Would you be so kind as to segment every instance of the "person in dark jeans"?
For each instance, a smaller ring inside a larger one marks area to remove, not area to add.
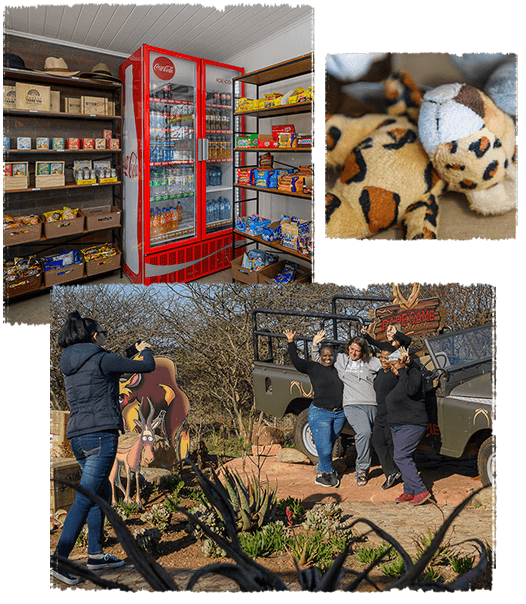
[[[390,352],[384,349],[380,353],[379,358],[383,368],[377,373],[373,386],[376,393],[377,407],[377,411],[373,427],[372,436],[372,444],[377,454],[383,471],[386,477],[385,481],[382,485],[382,489],[387,489],[393,486],[400,479],[402,475],[394,460],[394,448],[391,430],[387,420],[388,413],[385,400],[387,395],[396,385],[398,381],[397,375],[392,372],[389,361]]]
[[[420,505],[432,496],[420,477],[413,457],[419,442],[424,434],[429,421],[425,405],[425,399],[423,379],[420,369],[409,357],[405,349],[399,349],[389,356],[392,371],[397,375],[397,382],[394,388],[386,395],[386,403],[388,415],[388,422],[391,429],[394,447],[394,461],[401,472],[404,483],[404,492],[395,500],[397,503],[408,502],[414,505]]]
[[[111,497],[110,473],[116,457],[119,433],[125,430],[119,403],[119,377],[124,373],[147,373],[155,370],[155,362],[148,343],[142,341],[136,345],[138,352],[142,353],[142,360],[127,359],[102,348],[108,335],[94,319],[81,317],[77,311],[69,315],[58,336],[58,344],[63,350],[60,366],[63,373],[70,412],[66,436],[70,440],[71,448],[82,470],[80,485],[109,502]],[[69,556],[84,525],[88,525],[88,568],[95,569],[123,566],[124,560],[102,552],[104,515],[100,507],[77,491],[73,504],[66,517],[54,555],[64,558]],[[79,580],[65,571],[61,560],[51,558],[51,575],[69,585],[75,585]]]
[[[342,404],[344,386],[334,365],[334,350],[331,346],[321,343],[319,347],[320,362],[302,359],[298,355],[294,341],[295,333],[287,329],[284,333],[287,339],[289,356],[294,366],[299,372],[307,374],[311,381],[314,391],[314,398],[309,408],[308,416],[309,426],[312,433],[318,456],[318,471],[315,481],[319,485],[329,487],[336,487],[340,484],[337,474],[333,467],[332,458],[332,452],[336,441],[345,424],[346,420]],[[315,337],[320,338],[320,333]]]

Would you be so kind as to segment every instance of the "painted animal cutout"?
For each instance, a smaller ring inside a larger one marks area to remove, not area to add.
[[[164,410],[165,413],[161,428],[170,445],[174,448],[178,460],[183,459],[187,454],[189,446],[188,416],[190,408],[189,398],[179,387],[177,383],[177,369],[173,360],[165,356],[155,356],[155,370],[147,374],[126,374],[121,377],[120,388],[120,405],[124,421],[125,429],[129,431],[137,430],[135,422],[142,410],[143,416],[148,410],[145,399],[151,400],[156,414]],[[139,360],[140,353],[133,358]]]
[[[147,462],[153,461],[154,457],[153,447],[155,440],[154,430],[163,422],[165,414],[163,409],[154,420],[153,418],[155,410],[152,402],[148,400],[150,411],[146,421],[140,409],[138,410],[139,418],[134,420],[137,430],[139,433],[139,437],[133,444],[118,447],[115,461],[109,478],[111,483],[112,491],[112,505],[116,504],[115,488],[118,487],[125,495],[124,501],[127,503],[133,503],[130,496],[132,473],[135,473],[136,487],[135,503],[139,508],[143,507],[141,502],[139,485],[140,469],[142,458]],[[126,489],[123,488],[120,477],[120,471],[123,466],[126,473]]]

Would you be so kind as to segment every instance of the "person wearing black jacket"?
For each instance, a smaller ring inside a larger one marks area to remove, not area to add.
[[[420,505],[430,498],[431,494],[425,486],[419,475],[413,457],[419,442],[424,434],[429,421],[425,405],[425,397],[423,379],[420,369],[409,357],[405,349],[399,349],[389,357],[392,371],[398,376],[396,386],[386,395],[387,419],[392,433],[394,448],[394,461],[401,472],[404,483],[404,492],[396,499],[396,503],[409,502],[414,505]]]
[[[383,368],[378,373],[373,384],[376,395],[377,411],[372,432],[372,444],[377,454],[386,479],[382,486],[384,490],[393,486],[402,477],[401,473],[394,460],[394,448],[391,430],[387,420],[387,415],[386,397],[394,388],[398,382],[398,377],[391,370],[390,364],[388,358],[391,353],[385,349],[380,352],[379,358]]]
[[[81,468],[81,486],[110,502],[111,496],[110,473],[116,457],[119,433],[125,430],[119,403],[119,377],[124,373],[147,373],[155,370],[155,362],[148,343],[142,341],[136,345],[138,352],[142,353],[142,360],[127,359],[106,350],[103,346],[108,335],[94,319],[82,318],[78,312],[73,312],[68,317],[58,336],[58,344],[63,350],[59,367],[63,373],[70,412],[66,436],[70,440],[71,448]],[[114,556],[102,552],[104,514],[99,506],[78,492],[66,517],[60,538],[54,553],[62,558],[69,556],[85,523],[88,527],[88,568],[96,569],[122,566],[125,562]],[[60,559],[51,558],[51,575],[69,585],[77,584],[79,579],[71,576],[64,568]]]
[[[298,356],[294,340],[295,333],[287,329],[284,333],[287,339],[289,356],[295,368],[299,371],[308,375],[311,381],[314,392],[314,398],[309,408],[308,420],[318,455],[318,471],[315,482],[321,486],[336,487],[340,484],[332,463],[332,453],[335,442],[345,424],[346,420],[342,404],[344,386],[334,365],[334,351],[332,347],[326,344],[321,344],[319,350],[320,362],[302,359]]]

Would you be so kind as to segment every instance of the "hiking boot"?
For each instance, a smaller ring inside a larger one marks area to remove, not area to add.
[[[420,505],[426,501],[431,497],[431,493],[427,490],[414,496],[410,503],[413,505]]]
[[[126,563],[124,561],[110,554],[105,554],[102,558],[98,558],[88,557],[87,568],[93,570],[105,568],[116,568],[124,565]]]

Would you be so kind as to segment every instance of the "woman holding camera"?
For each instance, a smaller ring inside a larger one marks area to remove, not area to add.
[[[81,317],[77,311],[69,315],[58,336],[58,344],[63,350],[59,367],[63,373],[70,412],[66,435],[82,471],[80,485],[108,501],[112,500],[109,476],[116,457],[119,433],[125,431],[119,403],[119,377],[125,373],[147,373],[155,370],[155,362],[148,343],[142,341],[136,345],[137,351],[142,353],[142,360],[131,360],[110,352],[103,347],[108,335],[94,319]],[[54,555],[64,558],[69,556],[85,523],[88,527],[88,569],[119,567],[125,562],[102,551],[104,515],[100,507],[78,492],[66,518]],[[77,584],[79,580],[65,571],[60,560],[51,559],[51,575],[69,585]]]

